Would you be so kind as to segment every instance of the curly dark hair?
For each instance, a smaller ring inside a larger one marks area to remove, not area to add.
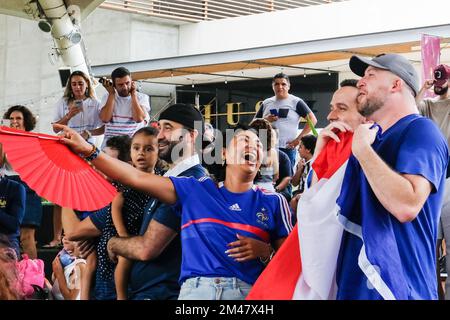
[[[10,119],[11,113],[15,111],[21,112],[23,116],[25,129],[27,131],[31,131],[35,128],[36,124],[36,118],[33,114],[27,107],[20,105],[16,105],[11,107],[4,113],[3,119]]]
[[[125,135],[120,135],[118,136],[114,136],[110,138],[106,141],[106,146],[111,148],[114,149],[118,150],[119,154],[118,155],[118,159],[125,162],[130,162],[131,160],[130,152],[131,146],[131,139],[129,136]]]

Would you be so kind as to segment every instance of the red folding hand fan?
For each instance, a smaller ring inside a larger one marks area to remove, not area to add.
[[[13,169],[19,173],[22,180],[40,196],[58,205],[84,211],[93,211],[101,208],[109,204],[117,193],[114,187],[85,161],[71,151],[67,146],[63,144],[58,136],[27,132],[5,127],[0,127],[0,142]]]

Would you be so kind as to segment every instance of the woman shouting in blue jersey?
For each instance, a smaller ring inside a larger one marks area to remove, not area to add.
[[[254,186],[253,181],[262,161],[262,145],[257,135],[247,128],[235,132],[223,152],[226,163],[225,180],[218,185],[206,176],[200,179],[181,177],[162,177],[140,171],[103,153],[99,152],[74,131],[61,125],[64,132],[64,142],[76,152],[87,157],[101,171],[109,177],[131,187],[145,192],[165,203],[172,205],[181,217],[182,262],[180,280],[182,285],[179,299],[229,300],[244,299],[272,254],[282,243],[292,229],[289,207],[284,197],[275,193],[267,193]],[[179,136],[184,139],[195,139],[198,132],[195,130]]]

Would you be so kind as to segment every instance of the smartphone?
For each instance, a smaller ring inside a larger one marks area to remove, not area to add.
[[[99,77],[99,82],[104,86],[112,86],[112,81],[108,79],[105,77],[101,77],[100,79]]]
[[[83,100],[75,100],[74,103],[75,107],[79,108],[77,109],[82,109],[83,107]]]
[[[278,110],[276,109],[270,109],[270,114],[276,116],[278,116]]]

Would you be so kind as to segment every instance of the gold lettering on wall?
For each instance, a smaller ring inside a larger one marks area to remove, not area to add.
[[[212,117],[217,117],[226,116],[228,125],[236,125],[239,121],[241,115],[254,115],[259,110],[261,106],[263,101],[258,101],[255,105],[254,111],[241,111],[242,102],[235,102],[227,103],[226,106],[227,110],[226,113],[212,113],[212,104],[203,105],[203,114],[205,121],[211,123]]]
[[[236,103],[228,103],[226,104],[227,108],[227,123],[232,126],[237,124],[239,122],[240,116],[240,107],[242,103],[240,102]],[[237,107],[237,112],[234,112],[234,108],[235,104]],[[233,116],[237,115],[237,119],[238,120],[234,121],[235,117]]]
[[[211,123],[211,107],[213,107],[209,104],[205,105],[204,106],[204,118],[205,122],[210,123]]]
[[[258,112],[262,105],[263,101],[261,100],[257,102],[255,106],[255,114]]]

